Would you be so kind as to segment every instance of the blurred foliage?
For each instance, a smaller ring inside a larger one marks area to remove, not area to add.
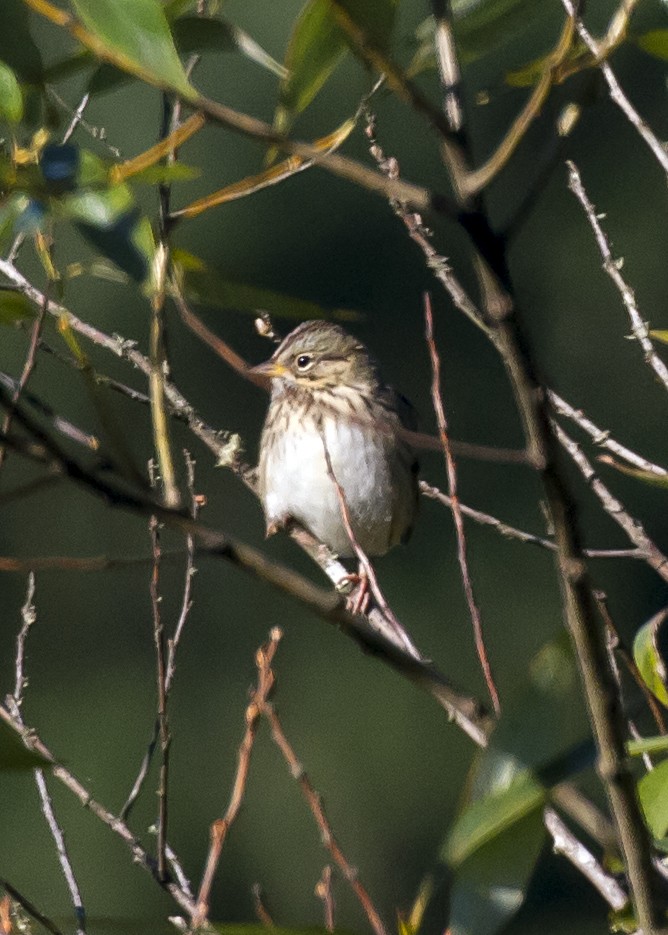
[[[78,335],[65,318],[44,317],[25,403],[75,452],[103,471],[123,466],[126,479],[154,453],[146,383],[120,356],[135,344],[148,354],[151,311],[165,297],[168,357],[173,378],[207,423],[248,437],[251,461],[265,403],[176,320],[159,268],[160,204],[172,207],[170,270],[211,327],[252,361],[268,356],[248,317],[270,312],[279,328],[306,317],[343,319],[376,350],[393,382],[411,394],[431,431],[429,376],[420,309],[423,290],[434,290],[453,435],[485,444],[519,445],[518,421],[502,369],[481,336],[455,314],[383,200],[301,161],[266,169],[274,151],[203,121],[179,142],[178,158],[164,160],[172,91],[180,95],[185,120],[201,94],[373,167],[356,111],[378,78],[358,57],[388,62],[440,106],[430,7],[389,0],[287,0],[280,4],[208,0],[198,16],[194,0],[4,1],[0,13],[0,246],[35,287],[112,338],[113,354]],[[283,724],[326,802],[337,837],[386,918],[403,935],[449,930],[455,935],[600,931],[606,912],[569,866],[546,853],[542,810],[555,783],[575,776],[600,806],[603,796],[593,777],[594,753],[574,662],[561,630],[561,606],[549,555],[469,524],[469,551],[504,709],[488,751],[476,752],[431,703],[298,608],[220,563],[201,559],[170,705],[172,752],[169,838],[195,882],[201,873],[211,822],[225,810],[256,648],[274,623],[287,631],[276,665]],[[575,159],[606,220],[646,318],[665,326],[666,178],[608,99],[595,70],[586,68],[555,89],[510,163],[484,194],[491,218],[501,227],[536,184],[532,213],[512,242],[510,265],[527,332],[545,378],[628,444],[661,463],[668,457],[657,391],[627,330],[619,299],[599,276],[599,257],[566,187],[561,156]],[[137,773],[155,718],[148,534],[142,521],[112,510],[64,480],[21,498],[11,493],[39,477],[38,469],[10,450],[0,474],[2,552],[10,556],[107,555],[127,561],[103,573],[39,572],[23,715],[97,798],[118,812]],[[312,893],[328,855],[285,767],[262,733],[252,760],[245,810],[230,836],[214,891],[211,917],[224,935],[256,935],[250,886],[261,879],[278,932],[320,932],[321,910]],[[560,5],[519,0],[455,0],[454,14],[472,142],[480,161],[491,153],[542,73],[563,21]],[[466,688],[482,693],[457,569],[449,514],[427,503],[413,543],[378,564],[390,602],[422,647]],[[89,934],[171,930],[172,901],[133,866],[128,850],[52,782],[52,790],[89,915]],[[69,930],[73,914],[28,772],[38,761],[0,724],[0,799],[4,804],[0,874]],[[666,587],[639,563],[605,561],[592,566],[620,627],[646,683],[662,704],[668,703],[657,610],[667,603]],[[650,1],[638,10],[613,64],[625,88],[660,139],[665,137],[665,10]],[[232,474],[216,471],[211,454],[176,420],[171,444],[182,488],[181,448],[195,450],[205,520],[252,542],[262,538],[260,509]],[[534,478],[523,468],[461,461],[458,478],[463,501],[542,535],[544,523]],[[384,150],[397,158],[404,179],[447,192],[438,144],[416,114],[382,87],[371,100]],[[0,386],[16,393],[39,305],[0,280]],[[609,470],[609,480],[663,548],[668,542],[661,492]],[[659,850],[666,845],[668,791],[665,760],[638,780],[638,794]],[[170,633],[182,600],[182,541],[163,531],[162,612]],[[2,574],[2,679],[10,686],[23,578]],[[471,288],[474,279],[465,238],[453,222],[433,216],[434,243]],[[543,171],[557,113],[573,96],[585,114],[547,175]],[[580,487],[586,545],[611,548],[627,545]],[[154,852],[156,763],[129,824]],[[337,931],[364,931],[366,922],[343,880],[335,880]],[[267,543],[269,554],[315,574],[288,541]],[[616,5],[600,0],[587,5],[592,30],[604,31]],[[644,713],[636,754],[663,749]],[[440,457],[424,452],[424,475],[445,484]]]

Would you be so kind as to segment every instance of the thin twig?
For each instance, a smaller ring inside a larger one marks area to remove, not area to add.
[[[577,17],[573,0],[562,0],[563,5],[570,16],[576,16],[576,27],[578,34],[591,53],[598,65],[608,86],[611,100],[619,107],[647,145],[665,172],[668,172],[668,152],[641,116],[637,112],[624,93],[612,69],[606,60],[601,60],[601,56],[606,50],[599,45],[585,26],[581,19]]]
[[[122,839],[131,852],[135,863],[147,870],[160,886],[170,894],[181,908],[189,914],[194,910],[194,902],[182,888],[171,879],[163,880],[159,877],[155,860],[148,854],[139,841],[125,823],[93,798],[88,790],[69,770],[59,764],[51,752],[42,741],[34,728],[24,725],[8,710],[0,704],[0,720],[15,732],[27,748],[43,757],[51,763],[51,774],[71,792],[75,795],[79,802]]]
[[[352,525],[345,494],[334,472],[324,432],[322,430],[321,437],[328,477],[332,481],[339,503],[342,521],[351,545],[363,572],[360,587],[362,593],[365,587],[364,578],[366,577],[374,598],[382,614],[383,619],[387,624],[384,634],[416,659],[421,659],[422,656],[389,606],[381,590],[371,562],[357,540]]]
[[[600,219],[584,188],[579,172],[574,162],[568,160],[569,180],[568,187],[573,192],[583,209],[594,234],[596,242],[603,261],[603,268],[618,290],[629,318],[633,335],[642,348],[645,361],[666,390],[668,390],[668,368],[658,356],[651,341],[648,326],[640,314],[633,291],[621,274],[621,268],[623,261],[613,258],[610,243],[600,223]],[[665,157],[668,161],[668,152]]]
[[[238,763],[229,802],[223,818],[215,820],[212,825],[210,846],[196,903],[191,919],[191,926],[193,930],[203,925],[208,914],[211,889],[227,835],[239,812],[244,797],[253,748],[264,704],[274,685],[274,676],[270,666],[282,636],[282,631],[278,628],[273,628],[270,633],[269,641],[257,651],[256,660],[258,671],[257,685],[253,692],[245,715],[246,729],[238,750]]]
[[[615,497],[601,480],[581,448],[563,429],[558,423],[552,422],[556,438],[575,463],[592,491],[598,499],[603,509],[623,530],[629,539],[641,552],[645,562],[657,572],[664,581],[668,581],[668,559],[659,549],[646,532],[641,522],[627,512],[622,503]]]
[[[275,708],[265,695],[260,704],[260,712],[268,721],[271,729],[272,737],[282,754],[290,770],[291,775],[299,784],[320,831],[322,843],[330,853],[333,860],[357,897],[375,934],[376,935],[387,935],[387,931],[366,889],[359,880],[356,869],[350,864],[340,848],[325,813],[321,798],[314,788],[286,736]],[[271,658],[258,654],[258,666],[261,672],[261,678],[270,681],[273,686],[275,679],[271,667]]]
[[[553,840],[553,848],[554,852],[562,855],[573,864],[580,873],[592,884],[602,897],[614,911],[619,912],[628,906],[629,898],[616,879],[601,866],[594,856],[570,830],[555,811],[547,807],[544,812],[544,818],[545,824]]]
[[[556,413],[568,418],[574,422],[590,436],[594,444],[613,453],[629,464],[638,469],[661,478],[668,478],[668,472],[665,468],[653,463],[612,438],[608,430],[599,428],[581,409],[576,409],[554,391],[548,389],[548,399]]]
[[[595,596],[600,613],[610,637],[613,650],[620,658],[643,695],[660,734],[666,734],[666,725],[663,713],[653,694],[649,689],[639,670],[632,653],[623,640],[616,626],[609,609],[607,596],[603,591],[597,590]]]
[[[25,600],[21,610],[21,626],[17,636],[15,662],[15,682],[13,696],[13,701],[17,712],[19,711],[23,700],[23,693],[27,683],[27,679],[25,675],[25,646],[29,631],[36,619],[36,612],[34,603],[35,587],[35,573],[31,571],[28,576],[28,580]]]
[[[186,564],[183,593],[179,616],[173,635],[167,642],[167,656],[164,683],[165,706],[171,689],[176,667],[176,653],[192,604],[192,586],[195,573],[194,561],[195,553],[195,543],[191,534],[186,536]],[[126,820],[140,794],[147,777],[160,733],[160,719],[156,718],[152,734],[137,775],[127,799],[120,812],[121,817]],[[190,513],[193,519],[198,518],[198,499],[194,491],[194,462],[189,453],[184,450],[184,457],[186,465],[187,487],[190,497]],[[167,556],[161,551],[161,562]]]
[[[89,557],[55,556],[36,556],[21,558],[10,556],[0,556],[0,573],[26,573],[32,571],[61,571],[83,573],[94,573],[130,567],[140,567],[150,564],[152,560],[151,556],[123,557],[93,556]],[[171,561],[183,559],[184,554],[183,549],[163,553],[163,561]]]
[[[88,104],[90,97],[89,92],[86,92],[83,96],[73,115],[71,120],[62,138],[62,144],[66,144],[68,142],[78,125],[82,120],[84,112]]]
[[[432,373],[431,394],[445,461],[452,513],[456,532],[458,561],[465,595],[473,629],[475,643],[478,656],[495,713],[500,716],[501,708],[499,696],[493,675],[484,638],[480,611],[476,601],[468,561],[466,539],[463,518],[457,491],[457,472],[449,441],[448,426],[441,393],[440,359],[434,340],[433,318],[430,295],[424,293],[424,309],[426,328],[426,339],[429,351]]]
[[[77,935],[86,935],[86,915],[80,891],[67,850],[63,832],[57,820],[44,775],[44,771],[38,767],[33,772],[44,816],[55,844],[58,858],[74,909],[77,922]],[[15,682],[14,693],[6,699],[19,725],[23,726],[21,708],[24,690],[27,684],[27,678],[25,674],[25,646],[30,630],[36,620],[36,611],[34,602],[35,588],[35,577],[32,571],[29,575],[25,602],[21,609],[22,622],[17,639],[15,663]]]
[[[332,869],[330,865],[325,865],[321,876],[315,888],[315,895],[323,902],[324,924],[326,930],[331,933],[335,931],[335,925],[334,916],[335,906],[332,888]]]
[[[36,356],[48,302],[48,290],[45,294],[45,299],[32,326],[30,341],[28,350],[21,374],[14,392],[13,402],[17,403],[21,396],[36,365]],[[5,415],[2,426],[3,433],[7,434],[10,430],[12,419],[12,412],[10,408]],[[0,469],[3,465],[6,457],[6,450],[5,446],[0,446]]]
[[[275,924],[265,904],[261,885],[258,882],[252,885],[252,892],[254,908],[256,916],[262,925],[267,928],[274,928]]]
[[[480,524],[494,528],[499,534],[507,538],[534,545],[554,553],[557,548],[555,542],[509,525],[496,517],[470,507],[459,501],[459,507],[462,514]],[[587,557],[597,559],[644,559],[644,553],[636,548],[631,549],[588,549],[582,550]],[[420,492],[427,498],[435,500],[453,510],[453,503],[452,498],[437,488],[421,480],[419,484]]]
[[[158,872],[162,880],[167,874],[165,853],[167,837],[170,733],[167,709],[166,670],[166,644],[161,609],[160,580],[161,547],[160,542],[160,522],[154,514],[149,521],[149,528],[153,561],[149,589],[151,602],[153,630],[156,664],[156,687],[157,707],[156,720],[161,756],[157,794],[158,800],[157,841],[157,856]],[[148,463],[152,487],[156,486],[155,465],[152,461]]]

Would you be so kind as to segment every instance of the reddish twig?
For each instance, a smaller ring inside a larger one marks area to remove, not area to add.
[[[462,512],[457,492],[457,475],[455,461],[450,447],[447,422],[440,389],[440,360],[434,339],[431,300],[429,294],[425,292],[424,299],[426,330],[426,340],[428,345],[432,370],[432,399],[436,416],[447,472],[449,493],[457,540],[457,551],[464,591],[472,623],[476,648],[485,679],[496,715],[500,714],[500,700],[491,669],[483,634],[481,615],[476,602],[468,564],[466,539]]]
[[[316,885],[315,890],[315,895],[323,902],[324,920],[324,924],[327,931],[331,933],[335,931],[334,914],[335,907],[332,889],[332,869],[330,865],[325,865],[320,879]]]
[[[262,889],[259,883],[255,883],[252,887],[252,893],[255,912],[258,919],[265,928],[274,928],[275,924],[271,916],[264,903]]]
[[[325,813],[321,797],[314,788],[295,752],[284,733],[278,714],[266,695],[261,700],[259,706],[261,713],[269,723],[273,739],[283,756],[293,777],[299,784],[320,831],[321,839],[337,866],[357,897],[375,934],[376,935],[387,935],[387,931],[366,889],[359,880],[356,869],[348,862],[337,841]],[[260,681],[267,680],[273,685],[275,680],[271,667],[271,657],[258,654],[258,665],[260,669]]]
[[[208,914],[211,889],[222,851],[227,835],[239,812],[245,792],[253,747],[259,724],[266,700],[274,685],[274,675],[270,667],[282,636],[282,631],[278,627],[271,629],[269,641],[260,648],[255,656],[258,670],[258,680],[245,714],[246,728],[238,752],[238,765],[227,809],[223,818],[214,821],[212,825],[210,846],[195,908],[191,920],[191,929],[196,929],[204,924]]]
[[[388,626],[386,635],[412,656],[417,659],[421,658],[421,654],[411,640],[405,629],[393,613],[380,588],[372,565],[368,557],[359,544],[353,530],[345,494],[334,473],[330,455],[323,431],[321,435],[327,469],[327,473],[335,488],[339,502],[342,520],[351,545],[357,558],[364,575],[368,580],[374,598]],[[363,580],[359,586],[364,587]],[[362,606],[362,613],[366,612]]]

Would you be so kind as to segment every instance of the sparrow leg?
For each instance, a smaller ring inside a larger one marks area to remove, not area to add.
[[[340,580],[337,586],[340,590],[342,585],[349,584],[353,585],[353,591],[347,596],[346,603],[347,608],[353,615],[366,614],[370,601],[369,578],[361,564],[357,573],[349,573]]]
[[[287,514],[283,516],[267,522],[265,534],[265,538],[269,538],[282,530],[287,529],[292,521],[292,517]]]

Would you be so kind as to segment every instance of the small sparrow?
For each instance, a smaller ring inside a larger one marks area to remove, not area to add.
[[[294,519],[341,557],[353,557],[356,553],[345,523],[336,483],[340,486],[356,543],[369,556],[379,556],[409,537],[417,509],[417,460],[402,431],[414,428],[410,403],[383,382],[376,362],[364,344],[336,324],[309,320],[290,332],[267,362],[253,368],[253,372],[271,378],[271,399],[260,443],[259,488],[269,536]]]

